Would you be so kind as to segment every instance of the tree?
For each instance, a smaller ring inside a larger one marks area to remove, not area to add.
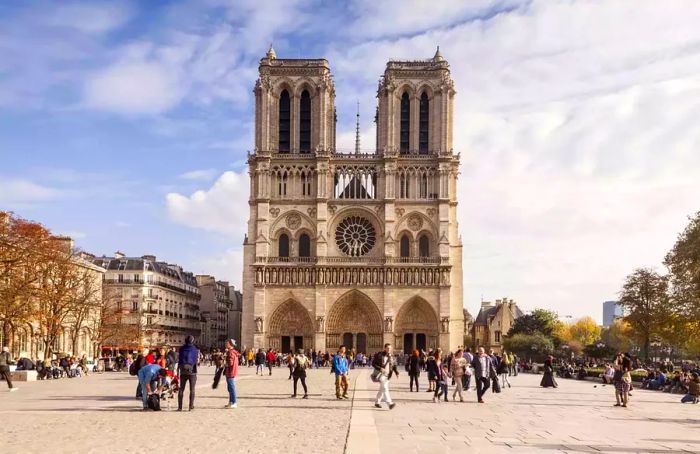
[[[535,357],[540,358],[554,350],[554,346],[552,340],[541,333],[529,334],[517,333],[504,338],[503,345],[505,350],[508,351],[514,352],[521,357]]]
[[[663,326],[668,323],[671,310],[669,306],[669,281],[667,276],[663,276],[650,269],[641,268],[636,270],[626,278],[620,296],[620,304],[627,314],[624,318],[640,338],[642,345],[642,355],[649,360],[649,349],[651,341],[660,335]]]
[[[76,263],[73,265],[81,268],[78,278],[80,282],[73,295],[73,301],[68,310],[67,320],[70,327],[71,347],[74,353],[78,352],[78,340],[82,331],[85,329],[91,331],[89,326],[87,326],[88,322],[93,320],[101,316],[101,309],[103,305],[102,291],[102,287],[96,279],[101,278],[101,275],[90,272],[91,263],[78,263],[76,257]]]
[[[617,350],[611,346],[602,343],[598,344],[596,343],[594,344],[590,344],[585,346],[583,352],[588,356],[597,359],[602,359],[613,358]]]
[[[558,328],[559,324],[558,316],[555,312],[543,309],[535,309],[530,314],[526,314],[516,319],[508,333],[508,336],[519,334],[533,335],[534,334],[541,334],[550,338]]]
[[[3,337],[9,345],[12,339],[12,332],[15,326],[26,323],[32,319],[34,307],[30,302],[34,298],[41,279],[40,267],[49,259],[46,248],[51,236],[49,231],[38,223],[31,222],[15,216],[11,213],[0,211],[0,321],[2,325]]]
[[[572,339],[579,342],[583,345],[589,345],[600,339],[601,329],[592,317],[587,316],[578,320],[570,325],[570,333]]]
[[[602,342],[619,352],[628,352],[632,350],[634,345],[634,333],[629,323],[622,319],[617,319],[608,327],[604,328],[601,332],[601,338]]]
[[[690,218],[690,222],[679,236],[671,251],[665,257],[664,264],[669,269],[675,307],[688,319],[700,320],[700,211]]]

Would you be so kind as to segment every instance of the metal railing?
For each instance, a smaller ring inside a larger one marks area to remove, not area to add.
[[[338,256],[314,257],[286,257],[264,256],[256,256],[256,263],[285,264],[295,265],[304,264],[335,264],[339,263],[358,264],[371,264],[375,265],[394,264],[444,264],[449,263],[449,258],[436,256],[428,257],[360,257]]]

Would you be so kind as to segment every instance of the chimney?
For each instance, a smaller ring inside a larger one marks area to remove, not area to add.
[[[493,305],[494,304],[488,301],[482,301],[481,306],[482,308],[487,307],[492,307]]]
[[[143,255],[141,258],[146,261],[156,262],[156,256],[152,255]]]
[[[61,251],[68,254],[72,253],[74,243],[72,239],[68,236],[54,236],[50,238],[55,241]]]
[[[125,256],[125,254],[119,251],[117,251],[114,253],[114,257],[118,259],[124,258]]]

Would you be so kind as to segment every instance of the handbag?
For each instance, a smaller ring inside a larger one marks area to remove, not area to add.
[[[495,393],[500,393],[501,391],[500,385],[498,381],[498,378],[493,378],[492,381],[492,392]]]
[[[380,370],[375,369],[370,376],[371,380],[376,383],[379,382],[380,382],[380,378],[382,374]]]

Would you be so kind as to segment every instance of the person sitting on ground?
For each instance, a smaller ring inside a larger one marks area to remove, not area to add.
[[[22,370],[26,371],[35,370],[35,366],[34,362],[25,355],[20,356],[16,363],[16,370],[18,371],[22,371]]]
[[[615,372],[613,367],[608,363],[605,364],[605,369],[602,375],[603,384],[612,384],[613,379]]]
[[[577,379],[580,380],[585,380],[587,376],[587,371],[583,363],[581,365],[578,370],[577,375]]]
[[[687,384],[688,389],[688,393],[681,399],[681,403],[685,403],[690,402],[697,404],[700,398],[700,379],[698,373],[693,372],[689,381]]]

